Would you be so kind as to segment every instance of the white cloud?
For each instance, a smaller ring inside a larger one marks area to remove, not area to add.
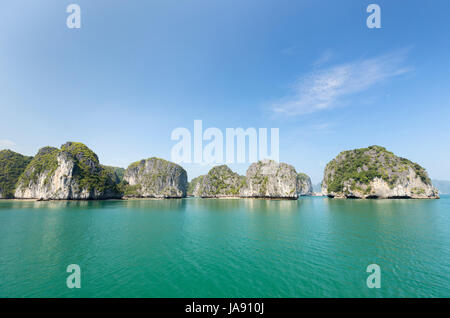
[[[334,66],[323,70],[315,71],[299,79],[295,85],[292,96],[286,98],[272,105],[273,112],[282,113],[289,115],[299,115],[311,113],[332,108],[340,104],[343,98],[366,90],[377,84],[410,71],[412,69],[402,66],[406,57],[407,50],[401,50],[392,53],[373,58],[359,60],[349,63]]]
[[[16,145],[15,144],[15,143],[9,140],[0,140],[0,149],[6,148],[10,148]]]

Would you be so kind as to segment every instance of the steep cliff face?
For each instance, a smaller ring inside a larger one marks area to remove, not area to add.
[[[298,173],[297,178],[297,192],[298,196],[308,196],[312,195],[313,191],[313,186],[311,180],[309,176],[303,173]]]
[[[124,193],[126,197],[147,198],[181,198],[186,196],[187,186],[187,173],[182,167],[174,163],[158,158],[149,158],[151,159],[143,160],[131,164],[126,170],[124,176]]]
[[[100,165],[97,155],[82,143],[68,142],[59,149],[51,147],[45,147],[39,150],[38,154],[34,157],[20,177],[18,181],[15,193],[15,198],[34,199],[65,200],[108,199],[121,197],[116,184],[106,169]]]
[[[394,154],[379,146],[371,146],[371,147],[342,152],[326,166],[322,186],[322,193],[330,197],[347,198],[439,198],[437,189],[433,187],[430,179],[425,169],[407,159],[395,156]]]
[[[275,198],[296,199],[298,198],[297,185],[297,174],[293,166],[283,163],[278,163],[272,160],[263,160],[252,164],[247,171],[246,178],[246,185],[241,189],[240,193],[242,197],[265,198]]]
[[[2,150],[0,153],[0,199],[9,199],[14,197],[14,193],[16,184],[20,176],[31,161],[33,157],[24,156],[10,150]]]
[[[193,180],[194,183],[191,187],[193,196],[207,198],[235,197],[239,195],[241,189],[245,183],[244,178],[235,173],[226,165],[213,167],[208,173],[208,174],[197,178]]]

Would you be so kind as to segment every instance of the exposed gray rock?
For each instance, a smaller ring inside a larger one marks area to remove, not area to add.
[[[245,182],[243,177],[233,172],[226,164],[212,168],[207,175],[201,176],[192,180],[191,190],[193,196],[207,198],[214,198],[235,197],[239,196],[240,190]]]
[[[108,172],[100,165],[97,155],[82,143],[68,142],[59,149],[51,147],[46,147],[42,148],[29,164],[19,179],[17,185],[15,192],[15,197],[25,199],[62,200],[113,199],[121,197],[116,184],[111,178]]]
[[[268,160],[266,159],[252,164],[247,171],[246,178],[246,185],[241,189],[240,193],[242,197],[263,198],[273,198],[294,199],[298,199],[297,182],[297,174],[294,167],[285,163],[278,163],[272,160]]]
[[[437,189],[433,187],[430,179],[425,169],[407,159],[395,156],[394,154],[379,146],[371,146],[371,147],[347,151],[342,152],[326,166],[322,186],[322,193],[330,197],[345,198],[416,198],[420,199],[431,198],[439,198]]]
[[[297,190],[298,196],[308,196],[312,195],[313,191],[313,186],[311,180],[309,176],[303,173],[298,173],[297,178]]]
[[[186,196],[187,186],[187,173],[182,167],[174,163],[158,158],[152,158],[133,163],[126,170],[124,176],[125,189],[124,193],[126,197],[149,198],[182,198]]]

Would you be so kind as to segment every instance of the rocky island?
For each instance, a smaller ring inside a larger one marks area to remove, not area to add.
[[[272,160],[263,160],[256,163],[251,164],[246,173],[245,186],[241,191],[241,197],[256,198],[298,199],[297,182],[297,173],[294,167],[285,163],[279,163]]]
[[[121,194],[118,189],[115,179],[116,177],[112,170],[100,165],[97,155],[82,143],[68,142],[60,148],[48,147],[41,148],[37,154],[30,162],[24,171],[18,179],[14,195],[15,198],[24,199],[63,200],[82,200],[121,198]]]
[[[381,199],[388,198],[406,198],[429,199],[439,198],[438,191],[433,185],[425,169],[416,163],[404,158],[399,157],[380,146],[370,146],[370,147],[341,152],[338,156],[327,164],[324,173],[324,177],[322,185],[322,193],[333,198],[377,198]]]
[[[187,173],[182,167],[174,163],[154,157],[149,159],[139,161],[131,164],[124,173],[122,187],[125,198],[181,198],[186,197],[187,185]]]
[[[309,196],[313,195],[313,187],[311,179],[307,174],[303,173],[298,173],[297,176],[297,192],[298,196]]]
[[[193,179],[189,185],[188,194],[193,196],[205,198],[215,198],[238,197],[241,189],[245,184],[245,178],[234,172],[226,165],[221,165],[213,168],[205,175]]]
[[[205,175],[193,179],[189,184],[188,191],[188,195],[205,198],[228,198],[232,197],[249,198],[290,199],[296,199],[300,196],[308,195],[312,195],[312,186],[311,179],[305,174],[301,173],[297,174],[294,167],[285,163],[279,163],[272,160],[262,160],[251,165],[248,169],[245,177],[233,172],[228,166],[224,165],[214,167]]]
[[[183,198],[188,195],[203,198],[234,198],[299,199],[297,197],[315,195],[310,177],[303,173],[298,173],[292,165],[271,160],[262,160],[250,165],[245,176],[240,176],[225,165],[215,166],[206,174],[187,182],[187,172],[179,165],[163,159],[153,157],[132,163],[127,169],[101,165],[97,155],[84,144],[77,142],[68,142],[59,149],[52,147],[42,147],[34,157],[24,156],[9,150],[0,151],[0,199],[75,200],[96,200],[130,198]],[[433,185],[425,169],[410,160],[399,157],[379,146],[370,147],[342,152],[326,165],[322,187],[322,194],[332,198],[409,198],[426,199],[439,198],[438,191]]]

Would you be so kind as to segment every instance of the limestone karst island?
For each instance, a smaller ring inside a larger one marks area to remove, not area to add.
[[[66,142],[60,149],[52,147],[42,147],[34,157],[24,156],[9,150],[0,151],[0,199],[70,200],[94,200],[140,198],[154,198],[165,199],[191,196],[203,198],[242,198],[297,199],[301,196],[313,195],[313,188],[310,177],[304,173],[300,173],[291,165],[270,160],[264,160],[251,164],[245,176],[238,175],[225,165],[215,166],[207,174],[195,178],[189,183],[187,173],[180,165],[158,158],[144,159],[131,164],[127,169],[105,166],[100,164],[98,157],[91,149],[79,142]],[[379,146],[370,147],[342,152],[326,165],[320,194],[332,198],[387,199],[392,198],[435,199],[439,198],[438,191],[433,185],[425,169],[419,165],[407,159],[399,157]]]

